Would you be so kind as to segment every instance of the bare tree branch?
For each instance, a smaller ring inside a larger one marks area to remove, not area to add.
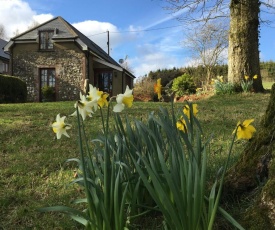
[[[5,29],[4,25],[0,24],[0,38],[5,39],[6,38]]]

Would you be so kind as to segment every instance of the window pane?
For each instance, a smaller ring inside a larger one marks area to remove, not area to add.
[[[52,32],[48,32],[48,47],[46,48],[50,49],[54,49],[53,48],[52,38],[54,33]]]
[[[46,41],[45,32],[40,32],[40,49],[45,49],[46,47]]]
[[[100,72],[102,73],[98,73],[97,84],[97,86],[101,91],[108,92],[111,96],[112,92],[112,72]]]
[[[42,31],[39,33],[40,45],[40,49],[53,49],[53,45],[52,38],[54,34],[54,32],[52,31]]]

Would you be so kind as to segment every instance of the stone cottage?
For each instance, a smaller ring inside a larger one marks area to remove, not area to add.
[[[47,86],[52,88],[54,92],[54,100],[59,101],[79,99],[79,91],[86,92],[88,84],[92,84],[104,92],[108,92],[111,96],[124,92],[127,85],[132,89],[135,76],[124,68],[113,59],[101,48],[61,17],[56,17],[11,39],[4,48],[5,52],[10,55],[10,75],[19,77],[27,83],[28,95],[28,101],[42,101],[44,97],[42,91],[43,87]]]

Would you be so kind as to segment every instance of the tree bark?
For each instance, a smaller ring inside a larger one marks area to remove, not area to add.
[[[242,206],[241,201],[247,203],[248,196],[250,201],[249,208],[238,218],[242,220],[244,229],[274,229],[275,223],[275,160],[274,162],[275,156],[275,84],[273,84],[268,105],[260,124],[253,138],[248,143],[243,151],[242,155],[234,166],[230,168],[226,176],[224,186],[224,199],[230,199],[234,196],[234,200],[238,202],[238,205]]]
[[[228,78],[229,82],[240,84],[240,82],[246,74],[251,80],[255,74],[259,77],[253,80],[253,88],[255,92],[264,92],[260,71],[259,48],[259,20],[260,4],[258,0],[231,0],[230,7],[230,26],[229,37],[228,60]]]

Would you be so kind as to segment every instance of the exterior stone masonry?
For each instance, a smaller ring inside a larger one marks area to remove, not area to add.
[[[59,49],[52,52],[25,51],[21,51],[15,54],[13,58],[13,75],[19,77],[27,83],[28,95],[28,101],[40,101],[40,68],[54,68],[56,75],[56,85],[55,89],[56,93],[56,100],[59,101],[71,100],[75,100],[79,99],[79,93],[83,87],[85,76],[85,70],[84,66],[85,61],[85,57],[83,53],[72,50],[65,50]]]

